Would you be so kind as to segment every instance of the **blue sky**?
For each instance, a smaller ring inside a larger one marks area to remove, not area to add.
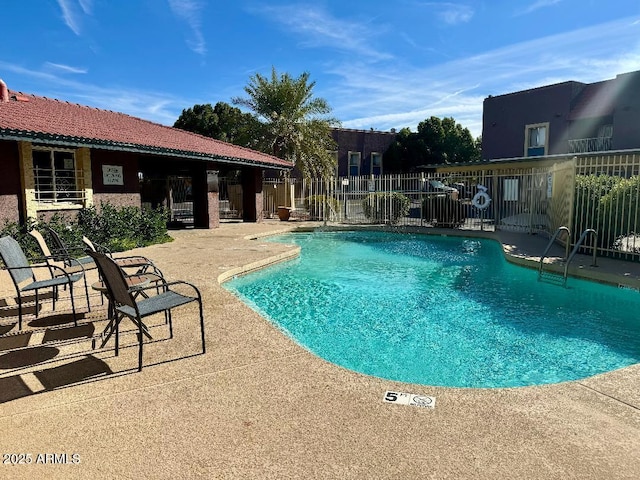
[[[301,1],[215,0],[23,0],[2,2],[0,38],[0,76],[11,89],[126,113],[171,126],[183,109],[198,103],[216,103],[244,95],[243,88],[254,73],[269,75],[272,67],[296,76],[307,70],[316,84],[315,93],[329,101],[334,115],[347,128],[388,130],[409,127],[414,131],[419,122],[431,116],[452,117],[478,137],[482,128],[482,101],[486,97],[568,80],[592,82],[613,78],[618,74],[640,69],[640,0],[477,0],[442,2],[411,0],[327,0]]]

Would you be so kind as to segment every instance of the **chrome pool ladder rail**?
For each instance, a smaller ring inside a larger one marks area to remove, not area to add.
[[[554,243],[562,231],[565,231],[567,234],[567,240],[565,250],[565,256],[562,261],[566,261],[569,255],[568,254],[570,239],[570,232],[569,228],[565,226],[559,227],[551,238],[544,251],[540,258],[539,265],[538,279],[540,279],[543,274],[543,268],[544,260],[549,252]]]
[[[570,263],[573,259],[577,252],[579,248],[582,244],[589,233],[593,233],[593,263],[591,264],[592,268],[597,266],[597,239],[598,235],[596,229],[589,228],[584,230],[579,239],[576,243],[574,247],[565,264],[564,275],[565,283],[568,273],[568,268]]]

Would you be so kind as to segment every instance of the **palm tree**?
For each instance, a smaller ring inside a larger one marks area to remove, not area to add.
[[[249,83],[244,89],[249,98],[236,97],[232,100],[234,104],[246,107],[254,113],[262,125],[261,139],[264,150],[278,157],[292,161],[306,178],[317,177],[327,177],[335,172],[335,159],[330,151],[335,150],[335,144],[331,137],[331,127],[340,124],[337,120],[326,116],[332,111],[325,99],[312,97],[315,81],[309,82],[309,72],[302,73],[297,79],[286,73],[279,75],[273,66],[270,78],[257,74],[251,77]]]

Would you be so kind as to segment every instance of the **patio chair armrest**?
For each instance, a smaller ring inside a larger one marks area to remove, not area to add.
[[[99,244],[92,241],[91,243],[92,243],[97,252],[105,254],[111,257],[112,253],[110,249],[104,245],[103,244]]]
[[[141,255],[131,255],[127,256],[110,257],[115,261],[131,259],[142,259],[147,263],[143,264],[138,263],[130,265],[121,265],[121,268],[138,268],[139,270],[138,274],[143,275],[146,271],[147,267],[151,269],[151,273],[153,273],[161,277],[165,277],[162,272],[155,264],[152,260],[145,256]]]
[[[55,265],[38,265],[30,267],[33,268],[49,268],[53,276],[58,277],[65,276],[70,280],[71,280],[71,276],[73,275],[68,272],[62,267]],[[84,267],[82,267],[82,273],[84,276]]]
[[[17,267],[9,267],[5,266],[4,268],[8,271],[17,270],[23,270],[28,269],[33,270],[37,269],[46,268],[50,273],[54,273],[51,271],[60,271],[60,275],[57,276],[66,276],[69,280],[72,276],[63,268],[56,265],[44,264],[36,265],[32,265]]]
[[[201,294],[199,289],[194,285],[188,282],[179,280],[174,280],[176,281],[172,281],[166,282],[166,281],[159,285],[149,285],[139,288],[135,288],[135,291],[156,290],[157,288],[168,289],[172,286],[179,285],[184,285],[189,287],[194,290],[196,294],[199,299],[201,298]]]
[[[111,258],[116,261],[124,259],[135,259],[140,258],[138,259],[143,259],[150,265],[154,265],[153,261],[148,258],[148,257],[141,255],[126,255],[124,256],[112,256]]]

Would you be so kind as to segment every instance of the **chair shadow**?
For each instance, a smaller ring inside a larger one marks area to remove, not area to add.
[[[29,321],[27,325],[34,328],[40,328],[53,327],[62,325],[67,324],[73,324],[74,322],[72,313],[52,313],[52,314],[45,316],[40,317]],[[76,315],[77,320],[83,320],[85,317],[84,312],[77,312]]]
[[[3,306],[0,312],[0,318],[9,317],[18,317],[19,313],[19,309],[17,304],[15,305],[11,305]],[[40,302],[38,305],[32,304],[23,305],[23,315],[34,315],[38,313],[42,310],[42,305]]]
[[[121,363],[117,363],[120,367],[115,368],[107,363],[102,352],[98,357],[86,350],[67,355],[63,352],[66,344],[74,345],[76,340],[80,342],[94,338],[96,326],[91,322],[63,327],[58,326],[73,320],[69,314],[42,318],[35,321],[37,326],[46,327],[40,345],[29,347],[29,342],[35,332],[21,332],[0,337],[0,370],[4,369],[9,370],[16,369],[19,373],[12,371],[4,372],[10,376],[0,377],[0,405],[24,397],[110,378],[138,373],[136,365],[126,366]],[[192,353],[153,362],[145,363],[145,368],[166,364],[201,355],[203,353]],[[137,348],[137,342],[133,342],[120,345],[122,352]],[[168,342],[171,338],[157,338],[147,343]],[[42,386],[34,384],[28,379],[31,375],[35,376]],[[55,342],[62,342],[58,346]]]
[[[72,326],[63,328],[47,329],[45,332],[42,343],[47,343],[77,339],[90,338],[94,335],[95,327],[93,323],[86,323],[76,326]]]
[[[99,376],[113,374],[111,368],[102,360],[92,355],[87,355],[85,357],[66,364],[34,372],[35,375],[47,391],[74,384]]]
[[[0,378],[0,404],[31,395],[34,393],[26,384],[18,374],[10,377]]]
[[[0,356],[0,369],[16,369],[34,365],[51,360],[57,356],[60,350],[54,347],[40,346],[31,348],[11,351]]]
[[[3,335],[4,335],[9,332],[14,328],[16,327],[17,323],[18,322],[14,322],[14,323],[2,325],[0,325],[0,336]]]
[[[16,375],[0,378],[0,404],[8,402],[32,395],[97,379],[113,373],[109,366],[102,360],[92,355],[88,355],[83,358],[54,367],[44,369],[32,372],[44,388],[44,390],[34,391],[24,382],[20,375]]]
[[[32,332],[22,332],[2,337],[0,335],[0,352],[9,350],[13,350],[19,348],[27,347],[31,338]]]
[[[44,333],[41,344],[36,346],[29,347],[29,343],[34,332],[21,332],[0,337],[0,369],[13,369],[26,367],[52,360],[60,353],[59,349],[52,346],[44,345],[57,342],[66,342],[91,338],[95,330],[94,323],[88,323],[75,326],[56,328],[47,328]]]

